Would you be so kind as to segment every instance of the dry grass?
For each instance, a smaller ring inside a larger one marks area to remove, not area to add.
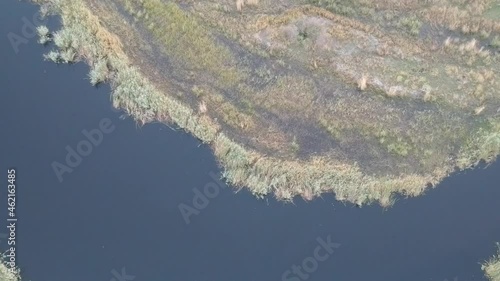
[[[415,196],[423,192],[425,184],[435,180],[417,175],[408,175],[401,177],[394,177],[374,178],[363,174],[357,167],[334,162],[330,160],[316,157],[307,163],[296,161],[279,160],[262,156],[235,143],[223,134],[220,134],[215,141],[214,146],[215,155],[219,158],[225,168],[224,177],[234,184],[240,186],[247,186],[258,198],[273,192],[277,198],[283,200],[290,200],[299,195],[311,199],[325,192],[334,192],[338,200],[349,201],[361,205],[376,201],[385,206],[389,206],[393,203],[392,192],[402,192],[410,196]]]
[[[367,83],[368,79],[366,75],[361,75],[363,76],[359,79],[358,80],[358,87],[361,91],[365,91],[367,87]]]
[[[257,6],[259,4],[259,0],[236,0],[236,3],[235,1],[237,11],[240,11],[240,13],[245,5],[252,6]]]
[[[491,258],[489,261],[482,265],[482,269],[485,273],[486,277],[491,281],[500,281],[500,244],[498,243],[497,242],[498,251],[497,255]]]
[[[108,30],[113,24],[102,25],[108,18],[97,16],[86,4],[88,0],[69,1],[49,0],[63,19],[64,28],[54,34],[54,40],[59,49],[50,55],[57,62],[84,60],[92,67],[88,77],[92,84],[108,81],[113,85],[112,101],[115,106],[123,109],[142,124],[156,120],[174,123],[213,147],[216,156],[225,170],[224,176],[232,184],[248,187],[257,197],[273,193],[279,199],[290,200],[297,195],[309,200],[326,192],[334,192],[337,198],[361,205],[376,201],[385,206],[391,205],[394,191],[416,197],[430,184],[436,184],[457,166],[465,168],[475,165],[481,158],[491,162],[500,152],[498,120],[493,117],[491,106],[498,101],[498,67],[495,56],[485,54],[484,41],[471,39],[447,40],[444,47],[429,45],[419,38],[422,15],[404,21],[419,5],[401,5],[401,13],[393,18],[394,26],[386,27],[378,24],[368,2],[363,2],[366,9],[362,11],[353,6],[355,17],[346,18],[317,7],[305,6],[289,10],[276,16],[271,7],[262,2],[256,10],[271,9],[269,14],[254,16],[218,8],[204,1],[184,10],[175,4],[154,0],[135,1],[119,0],[143,29],[140,34],[153,35],[154,40],[163,48],[159,58],[167,57],[174,73],[167,73],[158,65],[136,63],[148,56],[134,50],[126,32],[118,36]],[[236,29],[240,37],[226,45],[216,35],[232,34]],[[364,24],[358,17],[373,17],[373,24]],[[207,8],[213,6],[220,20],[213,22],[214,16]],[[332,142],[317,137],[336,140],[338,147],[327,146]],[[463,57],[476,57],[472,62],[456,60]],[[309,151],[306,157],[298,158],[301,151]],[[229,32],[225,33],[218,29],[226,25]],[[394,32],[387,32],[386,28],[396,28]],[[408,35],[397,23],[408,30]]]
[[[51,42],[51,37],[49,29],[46,26],[42,25],[43,26],[38,26],[36,30],[39,37],[38,42],[43,45],[47,44],[50,40]]]
[[[411,0],[357,1],[312,1],[316,6],[327,2],[329,12],[320,7],[302,6],[279,14],[263,1],[256,10],[263,13],[255,17],[229,10],[196,10],[218,6],[208,1],[201,1],[184,10],[175,4],[154,0],[120,0],[143,28],[162,45],[165,57],[174,62],[173,70],[194,75],[180,81],[156,66],[138,64],[146,54],[130,52],[130,37],[114,35],[104,23],[106,19],[97,15],[87,4],[93,0],[44,0],[62,19],[64,28],[53,35],[57,48],[46,56],[57,62],[85,61],[92,67],[88,78],[92,84],[111,82],[113,92],[111,96],[114,107],[123,109],[141,124],[154,121],[171,122],[191,133],[212,148],[224,171],[223,176],[231,184],[247,188],[259,198],[272,194],[280,200],[292,201],[297,195],[309,201],[325,193],[334,193],[337,199],[361,205],[377,202],[383,206],[393,205],[395,192],[411,197],[422,194],[429,184],[435,185],[456,168],[464,169],[477,165],[479,161],[494,161],[500,153],[500,120],[498,116],[500,70],[496,55],[488,50],[485,44],[496,45],[497,22],[491,19],[479,20],[489,8],[487,0],[426,1],[427,6]],[[430,42],[420,38],[423,28],[430,23],[466,34]],[[482,267],[492,281],[499,281],[499,263],[497,256]],[[230,47],[217,40],[217,34],[236,34]],[[334,141],[338,147],[322,146],[313,140],[319,137]],[[238,11],[255,1],[240,2]],[[0,280],[4,280],[5,267],[0,264]],[[313,151],[304,158],[297,155],[304,150]],[[483,30],[483,39],[474,37]],[[226,28],[228,33],[221,32],[216,28]],[[5,281],[19,281],[16,277]],[[283,154],[288,149],[294,153]]]
[[[17,272],[12,273],[10,269],[5,262],[4,257],[2,256],[0,256],[0,281],[20,281],[20,271],[18,270],[15,271]]]

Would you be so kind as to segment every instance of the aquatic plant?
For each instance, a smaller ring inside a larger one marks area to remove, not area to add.
[[[104,1],[82,0],[37,0],[61,16],[63,27],[52,37],[59,51],[52,51],[44,57],[56,62],[86,61],[90,66],[89,81],[94,85],[108,80],[112,87],[111,99],[114,106],[123,109],[141,124],[156,121],[171,123],[189,132],[211,147],[223,170],[223,177],[234,186],[248,188],[258,199],[272,194],[280,200],[291,201],[299,195],[307,201],[328,192],[335,193],[336,199],[362,205],[377,202],[384,206],[393,205],[395,192],[409,197],[420,195],[430,186],[434,186],[456,169],[468,169],[481,161],[492,162],[500,154],[499,83],[500,63],[495,48],[500,31],[500,21],[483,15],[491,6],[491,1],[422,1],[310,0],[308,5],[292,0],[295,5],[249,1],[211,1],[193,1],[180,4],[156,0],[120,0]],[[498,256],[482,267],[491,281],[498,281]],[[253,9],[244,9],[244,5],[254,5]]]
[[[500,243],[497,243],[498,251],[497,255],[493,257],[488,261],[484,264],[482,265],[482,269],[485,273],[486,277],[491,281],[500,281]]]
[[[47,60],[57,63],[59,63],[61,59],[60,54],[58,51],[50,51],[49,53],[45,54],[44,55],[44,59]]]
[[[0,281],[20,281],[20,273],[19,269],[16,269],[13,273],[10,269],[6,263],[5,259],[7,259],[3,256],[4,255],[0,256]]]
[[[67,48],[69,49],[63,50],[60,53],[60,61],[64,63],[71,63],[74,61],[77,54],[75,50],[71,48]]]
[[[37,32],[39,37],[38,42],[43,45],[44,45],[50,41],[51,41],[49,30],[46,26],[42,25],[37,27]]]

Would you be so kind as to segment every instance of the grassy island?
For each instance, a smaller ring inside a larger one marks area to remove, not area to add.
[[[63,28],[55,32],[39,27],[40,43],[56,45],[45,57],[59,63],[69,63],[82,60],[90,65],[89,81],[93,84],[107,82],[112,85],[112,102],[142,124],[157,121],[174,124],[192,134],[211,147],[224,170],[223,176],[232,185],[247,188],[258,197],[271,194],[282,200],[292,200],[296,195],[308,200],[325,193],[334,193],[337,199],[361,205],[376,202],[389,207],[394,201],[394,193],[416,197],[455,171],[470,168],[482,161],[492,162],[500,152],[500,0],[444,0],[422,1],[388,0],[380,1],[358,0],[341,1],[333,0],[205,0],[201,1],[123,0],[36,0],[44,14],[61,16]]]

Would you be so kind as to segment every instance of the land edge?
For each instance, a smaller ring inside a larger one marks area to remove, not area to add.
[[[498,251],[496,255],[490,258],[491,259],[487,261],[483,263],[482,264],[481,269],[485,272],[485,276],[491,281],[500,281],[500,243],[497,242],[496,245],[497,245]]]
[[[131,61],[124,51],[119,38],[106,29],[83,0],[69,2],[54,0],[39,0],[35,3],[49,3],[55,6],[62,19],[62,30],[79,30],[80,42],[76,49],[79,58],[94,68],[96,63],[104,58],[113,74],[108,75],[106,80],[112,84],[112,92],[111,96],[114,106],[124,110],[137,121],[141,123],[156,121],[174,123],[212,148],[214,155],[223,169],[223,177],[228,183],[238,187],[246,187],[259,198],[272,193],[280,200],[290,201],[297,196],[310,200],[324,193],[333,192],[337,200],[362,205],[376,202],[385,207],[390,206],[395,202],[394,195],[419,196],[429,187],[433,187],[456,170],[462,170],[476,166],[480,159],[473,159],[473,163],[462,163],[459,169],[452,162],[440,170],[428,175],[410,174],[398,176],[377,176],[364,174],[357,165],[350,165],[322,157],[316,157],[309,160],[286,160],[264,155],[244,147],[231,139],[215,125],[215,121],[207,115],[199,114],[169,95],[159,91]],[[142,118],[147,114],[137,114],[149,109],[143,107],[134,100],[125,100],[122,92],[140,88],[141,92],[163,108],[165,112],[156,112],[153,118]],[[92,53],[88,49],[97,50]]]
[[[196,133],[196,128],[203,125],[199,116],[195,116],[193,110],[187,110],[194,114],[188,117],[191,119],[193,125],[186,125],[183,129],[191,133],[207,144],[211,144],[214,151],[215,157],[221,161],[222,166],[226,168],[224,174],[231,184],[231,178],[228,172],[232,171],[223,165],[226,165],[235,172],[240,169],[246,171],[253,172],[257,168],[258,169],[257,162],[264,160],[273,164],[282,164],[279,159],[268,158],[255,152],[249,151],[228,138],[221,132],[216,132],[211,138],[205,138],[201,135]],[[494,256],[488,261],[482,264],[482,268],[487,278],[492,281],[500,281],[500,244],[497,243],[499,250],[496,256]],[[253,159],[252,165],[247,165],[252,162],[243,161],[238,165],[231,165],[223,162],[224,158],[227,154],[232,153],[231,150],[244,151],[244,154]],[[336,193],[337,199],[351,202],[359,204],[367,203],[378,200],[383,206],[385,201],[391,203],[390,197],[393,191],[391,191],[388,198],[379,196],[357,197],[366,201],[350,200],[357,198],[355,197],[338,198],[340,196]],[[20,280],[20,272],[18,271],[14,274],[9,274],[4,257],[0,257],[0,280],[4,281],[16,281]],[[121,56],[125,53],[116,54],[116,61],[112,59],[116,68],[113,69],[116,71],[132,71],[136,74],[139,74],[132,66],[118,61],[125,58]],[[455,169],[449,168],[447,173],[433,176],[423,180],[435,185]],[[363,183],[362,179],[367,176],[369,181],[376,181],[376,178],[369,178],[369,176],[360,174],[359,169],[351,167],[357,172],[359,183]],[[179,125],[184,123],[180,119],[176,120],[173,115],[174,109],[171,109],[170,116],[171,120]],[[293,166],[298,168],[307,167],[309,163],[297,163]],[[479,158],[476,163],[471,163],[462,169],[468,168],[478,165]],[[257,195],[264,195],[268,193],[260,193],[253,190],[251,185],[247,186]],[[336,188],[324,189],[320,188],[320,191],[331,191],[336,192]],[[221,152],[217,145],[226,146],[226,149]],[[405,189],[395,189],[394,192],[404,193]],[[112,85],[120,82],[120,81],[109,79]],[[246,181],[235,181],[235,184],[245,184]],[[170,103],[175,104],[177,101],[170,99]],[[139,80],[146,81],[144,77],[138,77]],[[409,194],[415,196],[421,193],[415,193]],[[188,108],[179,103],[178,106]],[[155,91],[155,95],[162,94]],[[318,168],[314,164],[311,168]],[[34,1],[39,4],[42,1]],[[121,108],[129,112],[127,108]],[[304,195],[298,192],[296,195]],[[423,187],[421,191],[422,192],[426,189]],[[376,185],[369,185],[373,188]],[[158,121],[163,121],[160,117]],[[389,179],[397,181],[399,179]],[[140,122],[145,120],[136,120]],[[293,199],[285,197],[284,199]],[[186,118],[185,122],[189,123]],[[114,56],[110,52],[109,55]],[[333,165],[333,168],[338,167]],[[384,196],[388,193],[383,193]],[[167,96],[164,98],[168,100]],[[90,64],[88,60],[86,62]],[[317,161],[321,161],[319,158]],[[418,177],[424,177],[416,175]],[[269,173],[267,176],[270,177]],[[278,176],[279,174],[274,174]]]

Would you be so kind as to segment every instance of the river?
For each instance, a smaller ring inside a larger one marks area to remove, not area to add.
[[[17,168],[17,210],[19,218],[17,232],[17,260],[25,281],[154,281],[175,280],[262,281],[281,280],[284,273],[290,269],[289,280],[382,281],[404,281],[485,280],[479,264],[496,252],[494,242],[500,241],[500,164],[452,175],[436,188],[417,198],[401,199],[390,209],[373,206],[358,208],[335,201],[330,194],[309,203],[297,198],[292,205],[270,199],[258,200],[244,190],[238,192],[225,185],[186,221],[179,210],[180,205],[193,207],[193,197],[208,184],[215,184],[221,172],[210,150],[188,134],[162,124],[150,124],[140,127],[130,118],[121,118],[123,114],[111,108],[108,86],[92,87],[87,78],[88,67],[83,64],[59,65],[43,61],[42,55],[51,49],[37,44],[36,38],[27,38],[15,52],[7,34],[12,33],[22,36],[23,16],[30,21],[37,8],[26,2],[0,0],[1,69],[0,82],[1,175],[6,178],[8,167]],[[54,162],[66,165],[67,147],[77,150],[79,144],[88,139],[81,131],[94,132],[101,129],[102,138],[77,165],[59,179],[53,167]],[[324,261],[313,261],[314,270],[302,276],[293,274],[293,264],[302,265],[328,238],[337,245]],[[6,224],[6,181],[2,181],[0,219]],[[54,17],[48,24],[53,27],[59,23]],[[2,251],[7,248],[5,238],[0,244]]]

